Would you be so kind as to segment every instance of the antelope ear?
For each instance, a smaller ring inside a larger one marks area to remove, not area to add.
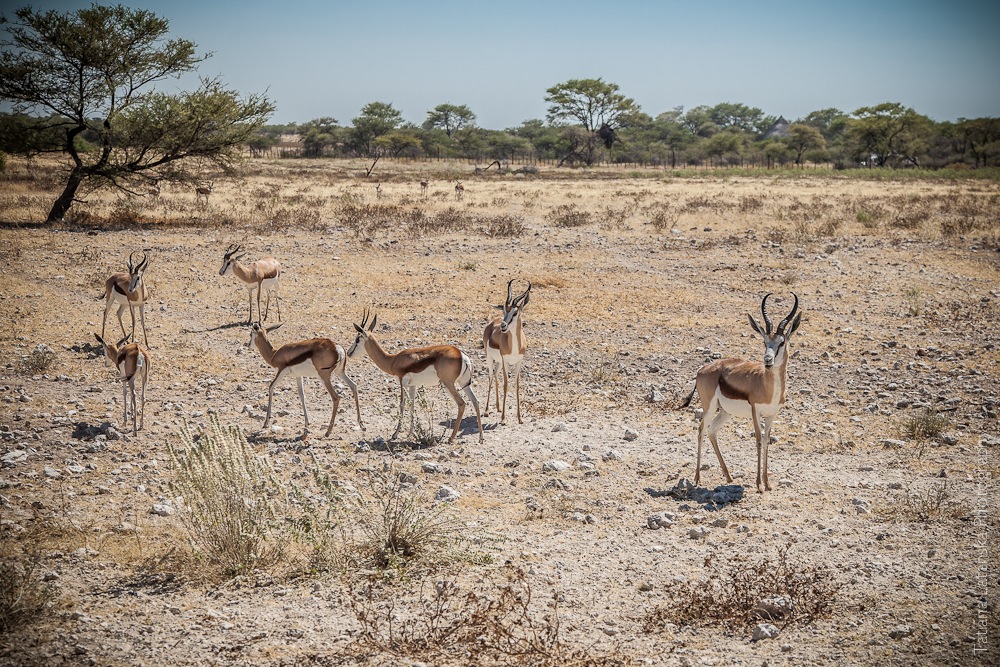
[[[376,326],[377,320],[377,314],[375,314],[371,323],[368,327],[369,332],[373,331],[374,327]]]
[[[761,327],[759,323],[755,320],[753,316],[748,314],[748,318],[751,326],[756,332],[762,336],[766,336],[765,331]]]
[[[132,334],[127,334],[115,344],[117,348],[121,348],[122,345],[127,343],[130,338]]]
[[[353,324],[353,325],[357,332],[361,334],[365,334],[366,333],[364,329],[357,324]]]
[[[792,321],[790,325],[786,334],[786,338],[790,337],[798,328],[801,322],[802,313],[800,311]]]

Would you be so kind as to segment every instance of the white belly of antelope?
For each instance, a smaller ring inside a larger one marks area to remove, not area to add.
[[[502,364],[508,368],[513,367],[521,362],[524,358],[522,354],[515,349],[509,355],[503,356],[497,348],[489,347],[487,350],[487,360],[489,364],[494,365]]]
[[[318,378],[319,376],[311,359],[309,359],[291,366],[286,367],[281,374],[281,378],[294,378],[305,377]]]
[[[751,404],[747,401],[730,399],[725,397],[717,389],[716,396],[721,408],[728,413],[736,417],[752,418]],[[778,412],[781,406],[779,402],[780,394],[776,391],[771,403],[762,403],[756,404],[756,408],[758,417],[773,416]]]
[[[402,379],[402,385],[404,388],[428,386],[434,386],[440,382],[436,371],[433,364],[418,373],[407,374]]]

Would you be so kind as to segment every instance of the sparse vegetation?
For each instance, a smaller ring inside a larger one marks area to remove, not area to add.
[[[168,442],[174,475],[168,487],[179,503],[178,512],[196,554],[225,576],[246,574],[255,569],[268,567],[280,561],[291,536],[286,518],[293,515],[287,506],[283,485],[276,479],[266,459],[255,452],[238,426],[223,427],[213,413],[210,428],[191,433],[185,428],[180,431],[178,445]]]
[[[906,418],[902,425],[903,436],[913,440],[922,441],[934,439],[941,435],[950,423],[947,416],[932,409],[927,409]]]
[[[20,373],[27,375],[35,375],[45,373],[52,368],[56,360],[56,354],[47,344],[38,344],[29,354],[21,358],[18,364],[18,369]]]
[[[785,544],[775,554],[755,557],[744,554],[710,552],[705,561],[703,577],[666,588],[667,602],[656,607],[646,616],[645,627],[648,632],[661,631],[669,625],[690,626],[720,625],[732,628],[763,620],[783,626],[794,625],[805,626],[829,615],[842,585],[829,567],[800,561],[806,556],[790,556],[790,545]],[[765,602],[781,597],[781,604]]]
[[[41,555],[39,547],[32,535],[16,541],[5,538],[0,545],[0,634],[9,632],[20,626],[30,623],[44,614],[55,604],[55,591],[52,585],[44,580],[41,571]]]

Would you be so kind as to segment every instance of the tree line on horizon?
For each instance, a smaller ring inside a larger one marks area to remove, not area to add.
[[[195,90],[169,94],[156,86],[167,80],[195,71],[211,54],[196,54],[196,45],[188,40],[168,38],[169,21],[149,11],[97,4],[73,11],[18,9],[11,18],[0,13],[0,100],[11,104],[11,112],[0,113],[0,172],[4,171],[6,155],[59,155],[67,181],[48,212],[47,221],[58,221],[90,192],[105,188],[130,196],[158,190],[160,182],[197,183],[212,174],[233,174],[241,155],[269,152],[283,134],[296,133],[305,157],[344,156],[372,158],[370,172],[381,157],[443,157],[505,162],[548,160],[579,167],[606,162],[664,166],[771,166],[812,163],[832,164],[835,168],[868,167],[1000,167],[1000,118],[980,118],[938,123],[895,101],[846,112],[824,108],[790,123],[743,104],[727,102],[648,115],[614,83],[598,79],[571,79],[546,89],[547,115],[504,130],[481,129],[468,105],[441,104],[430,110],[421,126],[406,122],[392,104],[378,101],[366,104],[348,126],[326,116],[300,124],[268,125],[276,105],[264,94],[241,94],[216,79],[201,79]]]
[[[252,155],[282,153],[281,138],[296,135],[300,146],[290,150],[284,145],[284,154],[308,157],[419,157],[519,162],[545,160],[570,165],[622,163],[672,167],[697,166],[764,166],[829,164],[838,169],[864,167],[976,168],[1000,166],[1000,118],[959,119],[955,122],[937,122],[898,102],[887,102],[846,112],[833,108],[818,110],[791,121],[765,114],[761,109],[733,102],[674,109],[654,116],[644,113],[634,101],[620,93],[618,85],[598,79],[580,79],[557,84],[547,90],[545,100],[549,105],[546,119],[525,120],[520,126],[497,131],[477,126],[475,113],[466,105],[441,104],[430,110],[421,126],[406,121],[389,102],[371,102],[346,126],[328,116],[301,123],[264,125],[249,142]]]

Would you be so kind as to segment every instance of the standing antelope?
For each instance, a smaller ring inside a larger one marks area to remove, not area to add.
[[[462,201],[464,197],[464,193],[465,189],[461,182],[456,182],[455,191],[455,195],[456,201]]]
[[[230,244],[224,254],[222,265],[219,271],[220,276],[233,274],[243,282],[246,283],[250,305],[250,314],[247,324],[252,323],[253,297],[253,291],[257,291],[258,322],[262,321],[260,303],[262,291],[267,291],[267,296],[263,318],[266,322],[269,311],[270,292],[274,290],[279,322],[281,318],[278,294],[278,286],[281,270],[280,263],[274,257],[269,257],[245,264],[238,261],[247,255],[240,244]]]
[[[130,310],[132,325],[132,336],[135,340],[135,309],[138,308],[144,335],[144,344],[148,347],[148,337],[144,317],[144,305],[149,296],[143,277],[148,264],[148,259],[144,251],[140,261],[136,264],[135,259],[136,250],[130,254],[128,262],[128,272],[114,272],[107,278],[103,297],[106,301],[102,325],[102,338],[105,334],[108,314],[113,304],[118,303],[117,317],[122,328],[122,333],[126,334],[122,320],[122,314],[127,305]]]
[[[421,195],[425,197],[427,196],[428,189],[429,185],[429,180],[425,179],[420,181],[421,191]]]
[[[132,424],[133,435],[143,428],[145,400],[145,392],[150,364],[150,356],[147,350],[137,343],[123,344],[128,340],[128,335],[116,344],[106,343],[101,336],[95,333],[95,338],[102,345],[106,359],[115,365],[120,374],[122,383],[124,408],[123,427],[127,427],[129,416],[129,408],[131,402]],[[141,408],[137,406],[135,385],[137,376],[141,379]],[[137,414],[139,422],[136,426]]]
[[[471,362],[467,355],[455,346],[443,345],[406,349],[393,355],[385,351],[371,333],[377,323],[377,314],[369,321],[370,313],[366,308],[361,325],[353,324],[358,334],[348,353],[350,359],[366,354],[380,370],[397,378],[400,383],[400,414],[396,429],[390,440],[394,440],[401,430],[405,408],[405,397],[408,392],[411,409],[410,429],[407,438],[413,435],[416,389],[420,387],[442,384],[456,402],[458,412],[449,442],[455,441],[467,403],[459,395],[460,389],[473,404],[477,417],[480,443],[484,440],[479,403],[472,389],[472,369]]]
[[[484,417],[489,415],[490,388],[495,382],[496,402],[497,406],[501,406],[499,394],[499,379],[495,377],[498,366],[503,375],[503,401],[501,409],[501,422],[504,422],[508,389],[508,369],[512,370],[515,379],[516,389],[517,417],[519,424],[523,423],[521,416],[519,376],[527,345],[527,341],[522,328],[523,311],[529,300],[531,285],[529,281],[526,291],[516,298],[512,298],[512,278],[507,285],[507,297],[503,308],[504,314],[490,322],[484,330],[483,339],[488,375],[487,403],[484,412]]]
[[[365,427],[361,419],[358,392],[355,384],[346,374],[347,356],[341,346],[328,339],[317,338],[286,344],[275,350],[266,335],[280,327],[281,323],[262,329],[259,323],[252,323],[250,327],[250,340],[248,347],[256,347],[266,363],[278,370],[268,389],[268,407],[263,429],[267,428],[271,420],[274,388],[282,378],[297,378],[299,395],[302,406],[305,423],[302,439],[307,437],[309,430],[309,421],[304,392],[303,377],[316,377],[322,381],[333,402],[331,418],[324,437],[328,437],[332,431],[341,398],[331,382],[331,376],[335,376],[351,389],[355,402],[359,427],[364,431]]]
[[[791,312],[773,330],[766,306],[770,293],[763,298],[761,308],[764,324],[763,329],[751,314],[749,318],[752,328],[763,337],[765,348],[763,362],[753,362],[736,358],[727,358],[714,361],[701,368],[697,374],[695,388],[688,396],[682,407],[688,407],[696,390],[704,409],[698,432],[695,484],[699,483],[703,437],[707,433],[727,481],[733,481],[717,444],[716,431],[732,416],[751,418],[753,422],[757,451],[757,490],[762,493],[761,484],[762,477],[765,490],[771,490],[768,478],[768,453],[771,425],[776,415],[785,402],[788,353],[788,343],[801,321],[797,296],[793,292],[794,302]]]
[[[379,200],[382,198],[382,188],[381,183],[378,183],[375,188],[376,194],[376,199]]]
[[[200,202],[203,197],[205,205],[209,204],[208,203],[209,195],[213,192],[214,182],[210,182],[207,186],[196,186],[196,203]]]

